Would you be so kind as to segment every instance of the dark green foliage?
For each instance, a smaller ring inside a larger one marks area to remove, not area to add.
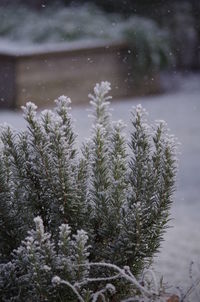
[[[8,127],[1,130],[0,194],[1,199],[0,208],[0,253],[1,257],[0,292],[4,301],[66,301],[75,301],[71,284],[80,283],[87,284],[87,277],[108,276],[109,270],[100,266],[88,271],[87,263],[102,261],[115,264],[121,267],[129,266],[133,275],[139,275],[145,267],[150,265],[153,255],[157,252],[169,218],[169,210],[172,200],[176,170],[175,141],[169,134],[164,121],[153,125],[147,125],[145,112],[140,105],[133,109],[130,141],[128,143],[124,131],[125,125],[121,122],[112,122],[107,94],[110,89],[110,84],[105,82],[96,85],[91,99],[93,124],[90,140],[83,144],[81,156],[75,148],[75,136],[69,111],[70,100],[62,95],[56,102],[55,111],[43,111],[40,116],[36,114],[36,106],[29,102],[23,109],[28,128],[26,131],[16,133]],[[61,285],[55,288],[51,282],[54,275],[69,283],[66,288]],[[95,286],[85,288],[81,286],[81,294],[90,296],[89,290],[97,290],[103,286],[101,282]],[[120,282],[116,282],[121,295],[129,290],[124,282],[125,289]],[[27,231],[33,227],[33,220],[36,225],[36,231],[29,232],[26,238]],[[86,246],[87,239],[90,247]]]
[[[174,58],[171,49],[170,38],[167,30],[162,30],[159,26],[155,21],[146,19],[141,17],[135,17],[129,19],[124,27],[123,32],[124,39],[128,42],[131,52],[129,56],[133,69],[137,71],[135,77],[141,74],[154,74],[161,70],[168,68],[174,62]]]

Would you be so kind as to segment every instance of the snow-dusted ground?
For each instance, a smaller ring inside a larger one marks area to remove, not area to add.
[[[178,180],[177,191],[175,197],[175,202],[172,209],[172,215],[173,219],[171,222],[172,228],[168,229],[160,253],[155,261],[155,269],[165,275],[165,280],[169,281],[170,284],[180,282],[187,279],[189,275],[189,265],[191,261],[195,261],[194,268],[200,272],[200,241],[200,144],[200,74],[181,77],[177,80],[179,88],[169,94],[124,100],[117,102],[113,102],[112,108],[114,108],[113,115],[115,119],[122,119],[127,123],[130,116],[129,111],[133,105],[140,103],[148,110],[150,119],[162,119],[166,120],[171,130],[178,138],[182,144],[180,147],[180,169],[178,175]],[[76,129],[79,135],[79,141],[82,141],[84,137],[89,135],[90,123],[87,117],[88,113],[85,107],[76,107],[72,109],[72,113],[76,121]],[[19,112],[0,111],[0,122],[6,122],[12,124],[16,129],[24,128],[25,124]]]

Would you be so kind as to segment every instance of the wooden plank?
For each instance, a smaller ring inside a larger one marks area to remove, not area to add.
[[[113,43],[109,46],[100,42],[96,44],[92,43],[79,43],[71,45],[63,45],[55,48],[49,47],[45,48],[41,47],[23,50],[10,48],[8,49],[0,49],[0,62],[1,66],[0,77],[0,98],[7,101],[0,103],[0,107],[19,107],[27,102],[31,100],[41,107],[51,106],[54,99],[63,94],[69,96],[72,100],[73,104],[84,103],[88,103],[88,94],[97,82],[106,81],[111,82],[113,98],[124,98],[136,95],[142,95],[158,92],[160,88],[159,80],[156,76],[152,81],[149,77],[143,79],[139,82],[137,81],[132,67],[131,56],[128,52],[128,47],[123,43]]]
[[[5,108],[14,108],[15,106],[16,92],[15,73],[15,60],[14,58],[4,57],[0,56],[0,109]]]
[[[113,89],[112,93],[114,97],[124,97],[130,95],[130,88],[124,79],[128,77],[127,73],[128,69],[123,60],[125,50],[112,51],[102,48],[101,49],[87,52],[87,56],[84,51],[78,55],[72,52],[71,55],[64,53],[58,57],[53,54],[47,57],[43,56],[32,57],[18,60],[17,67],[17,82],[18,92],[17,103],[20,105],[31,99],[39,106],[44,106],[49,105],[49,101],[54,99],[63,94],[70,96],[74,104],[86,102],[88,101],[88,94],[96,83],[105,80],[110,81],[112,85]]]

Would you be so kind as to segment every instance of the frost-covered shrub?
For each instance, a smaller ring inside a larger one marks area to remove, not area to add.
[[[70,227],[66,224],[62,224],[59,228],[59,238],[57,244],[53,241],[49,233],[45,233],[42,219],[39,216],[34,219],[35,225],[35,230],[31,230],[28,235],[18,248],[12,252],[12,261],[5,264],[0,264],[0,295],[4,301],[60,301],[59,297],[68,301],[74,301],[73,293],[70,288],[65,287],[64,291],[62,287],[54,286],[56,282],[56,275],[59,275],[59,278],[65,278],[71,283],[80,282],[84,281],[88,276],[88,269],[86,266],[82,267],[81,264],[87,265],[88,251],[87,241],[88,237],[83,230],[77,231],[77,234],[71,235]],[[52,279],[54,280],[52,284]]]
[[[139,105],[132,110],[130,136],[128,140],[124,130],[125,126],[122,121],[113,122],[110,114],[109,99],[110,84],[105,81],[95,86],[93,95],[90,95],[92,110],[91,115],[93,122],[90,139],[83,143],[81,155],[75,147],[76,136],[73,131],[72,118],[70,114],[70,99],[62,95],[57,101],[55,110],[45,110],[38,116],[35,104],[29,102],[23,109],[24,117],[27,122],[27,131],[16,132],[8,126],[3,126],[1,131],[0,170],[0,250],[1,259],[0,290],[2,301],[59,301],[67,296],[69,301],[76,301],[73,295],[74,288],[70,287],[71,281],[79,293],[79,285],[85,297],[102,288],[103,279],[94,285],[83,288],[88,278],[104,277],[109,275],[108,266],[111,263],[120,267],[129,267],[129,274],[140,275],[142,271],[150,265],[153,256],[158,250],[169,219],[169,209],[172,202],[176,170],[176,145],[174,137],[169,134],[165,123],[161,121],[152,125],[147,123],[145,110]],[[122,295],[130,289],[118,280],[115,284]],[[53,288],[51,280],[54,276],[54,285],[62,279],[69,288]],[[29,232],[27,237],[27,232],[34,227],[33,220],[37,228]],[[107,263],[107,267],[99,263]]]
[[[35,230],[31,230],[28,235],[18,248],[12,252],[12,260],[5,264],[0,264],[0,293],[1,301],[26,301],[37,302],[50,301],[54,302],[59,301],[76,301],[85,302],[90,301],[94,302],[99,301],[113,301],[119,301],[121,295],[118,295],[116,288],[116,281],[118,292],[122,291],[118,284],[123,285],[123,291],[132,296],[125,301],[137,301],[145,297],[146,301],[151,301],[153,296],[155,301],[163,295],[164,291],[162,284],[159,285],[152,271],[146,270],[141,277],[141,282],[137,281],[127,265],[122,269],[113,264],[100,262],[97,263],[89,262],[89,255],[88,236],[82,229],[72,236],[70,227],[66,224],[62,224],[59,228],[58,244],[51,238],[51,234],[45,232],[43,222],[39,216],[34,219],[35,225]],[[92,268],[99,268],[102,272],[105,271],[103,276],[95,276],[95,272]]]

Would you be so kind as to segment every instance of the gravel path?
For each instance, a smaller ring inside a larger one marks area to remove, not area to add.
[[[189,266],[191,261],[195,261],[194,268],[200,275],[200,220],[199,216],[200,210],[200,74],[189,75],[176,79],[179,88],[175,91],[169,94],[140,98],[129,100],[123,100],[119,102],[113,102],[113,106],[114,110],[113,115],[115,119],[122,119],[126,122],[130,116],[129,111],[133,105],[140,103],[148,110],[151,119],[164,119],[168,124],[171,130],[178,138],[182,144],[180,148],[180,167],[178,175],[178,180],[177,191],[175,197],[175,202],[172,209],[172,215],[173,219],[170,224],[174,227],[168,230],[165,236],[165,240],[162,245],[161,251],[155,260],[155,269],[165,275],[165,280],[176,284],[185,281],[186,285],[189,274]],[[85,136],[89,135],[90,123],[87,118],[88,113],[84,107],[77,107],[72,110],[73,115],[76,120],[77,130],[79,136],[81,142]],[[24,128],[24,122],[18,112],[12,112],[2,111],[0,114],[0,122],[8,122],[18,129]]]

